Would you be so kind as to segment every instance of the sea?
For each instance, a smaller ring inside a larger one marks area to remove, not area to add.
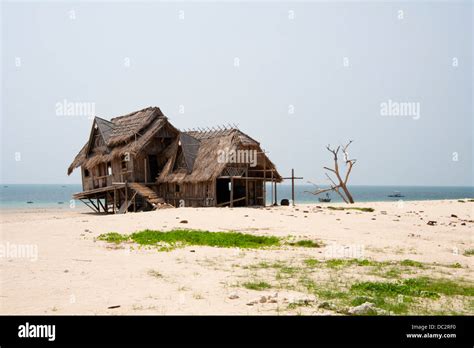
[[[80,184],[65,185],[57,184],[0,184],[0,209],[47,208],[78,206],[85,205],[81,202],[72,200],[72,195],[77,192],[81,192],[82,188]],[[356,202],[379,201],[417,200],[474,199],[474,187],[470,186],[465,187],[459,186],[444,187],[440,186],[359,186],[348,186]],[[325,194],[316,196],[311,193],[315,191],[315,186],[311,185],[295,185],[295,203],[317,203],[319,197],[325,197]],[[279,205],[282,199],[287,199],[291,200],[291,185],[279,184],[277,187],[277,201]],[[328,194],[332,202],[342,202],[341,198],[336,193],[332,192]],[[270,185],[267,185],[267,205],[272,201],[272,197]],[[397,191],[401,193],[402,197],[388,197]]]

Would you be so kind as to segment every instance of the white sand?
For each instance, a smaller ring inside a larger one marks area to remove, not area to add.
[[[451,264],[459,262],[464,268],[446,268],[445,277],[462,278],[472,282],[472,257],[463,255],[464,250],[473,249],[474,215],[474,202],[460,203],[456,201],[399,202],[357,203],[357,207],[374,207],[376,212],[332,211],[312,205],[300,205],[296,207],[256,208],[182,208],[121,215],[95,215],[84,209],[1,211],[1,243],[4,247],[28,244],[38,248],[37,261],[10,255],[0,258],[0,314],[275,314],[282,309],[281,303],[249,306],[245,303],[259,295],[273,293],[250,290],[238,285],[256,276],[252,271],[243,267],[267,260],[283,260],[294,263],[309,258],[361,257],[378,261],[409,259],[429,263]],[[246,250],[192,246],[167,252],[142,249],[130,244],[115,246],[95,239],[98,235],[112,231],[129,233],[144,229],[168,230],[178,227],[223,231],[232,230],[261,235],[292,236],[325,242],[324,248],[307,248],[285,247],[268,250]],[[289,297],[302,295],[285,291],[278,295]],[[161,277],[150,276],[150,269],[159,272]],[[240,298],[229,300],[228,295],[235,292]],[[438,221],[436,226],[426,225],[429,220]],[[325,314],[325,310],[313,310],[313,314]],[[180,220],[188,220],[189,224],[181,224]],[[121,306],[114,309],[107,308],[115,305]]]

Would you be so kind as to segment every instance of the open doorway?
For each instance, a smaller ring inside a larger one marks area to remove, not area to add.
[[[216,201],[217,205],[230,201],[230,179],[217,179],[216,182]]]
[[[148,178],[146,179],[150,182],[155,182],[157,175],[158,177],[159,171],[157,156],[155,155],[148,155],[149,171]]]
[[[224,203],[228,203],[224,205],[230,205],[232,185],[230,179],[216,179],[216,201],[217,205]],[[233,202],[234,200],[233,207],[246,206],[246,195],[245,180],[235,179],[233,181]]]

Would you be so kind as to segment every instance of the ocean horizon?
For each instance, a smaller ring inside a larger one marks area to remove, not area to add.
[[[356,202],[376,202],[406,200],[404,201],[431,200],[456,199],[474,199],[474,186],[414,186],[392,185],[379,186],[365,185],[354,185],[348,187]],[[82,184],[0,184],[0,208],[4,209],[15,208],[49,208],[65,206],[69,207],[73,200],[71,195],[82,190]],[[325,193],[317,196],[310,193],[315,191],[315,186],[306,184],[295,185],[295,203],[318,203],[320,197],[324,199]],[[285,184],[279,184],[277,188],[277,201],[279,205],[282,199],[291,199],[291,185]],[[332,202],[342,202],[341,198],[334,192],[328,192]],[[271,186],[267,184],[267,205],[272,201]],[[399,191],[402,197],[388,197],[394,193]],[[74,205],[86,207],[82,202],[75,200]]]

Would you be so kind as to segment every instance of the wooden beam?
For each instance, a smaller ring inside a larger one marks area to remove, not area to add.
[[[291,177],[292,183],[292,205],[295,206],[295,199],[294,182],[294,178],[295,180],[294,174],[294,170],[292,167],[292,179]]]
[[[116,196],[117,190],[114,186],[114,190],[113,197],[114,198],[113,202],[114,200],[113,205],[113,211],[114,215],[116,213],[117,203],[117,198]]]
[[[218,207],[223,206],[228,204],[232,204],[234,202],[238,202],[246,199],[244,198],[246,197],[242,197],[234,200],[221,203],[220,203],[216,205]]]
[[[294,173],[294,169],[292,167],[291,176],[292,177],[284,177],[281,179],[291,179],[292,191],[292,205],[295,206],[295,194],[294,187],[295,185],[294,180],[297,179],[303,179],[303,177],[295,177]]]
[[[99,205],[103,208],[104,212],[106,212],[106,209],[102,202],[101,203],[100,198],[96,197],[98,204]]]
[[[245,188],[246,192],[245,196],[246,200],[245,201],[245,205],[248,206],[248,179],[246,179],[245,182]],[[248,177],[248,166],[246,169],[246,177]]]
[[[125,184],[125,206],[127,207],[126,210],[127,212],[128,208],[128,194],[127,181]]]
[[[277,195],[277,183],[275,180],[274,184],[275,188],[275,200],[274,205],[278,205],[277,200],[278,202]]]
[[[104,198],[104,206],[107,212],[108,193],[109,192],[106,192]]]
[[[94,207],[97,212],[100,212],[99,207],[96,206],[93,201],[89,198],[88,199],[89,201]]]
[[[235,202],[233,202],[234,186],[234,177],[231,177],[231,185],[230,202],[230,207],[233,207],[233,203]]]
[[[147,179],[148,181],[147,176],[147,159],[145,156],[144,161],[144,167],[145,179],[145,183],[147,183]]]
[[[263,162],[263,171],[264,175],[263,186],[263,203],[262,201],[264,208],[266,205],[266,164],[265,155],[263,154],[264,157]],[[255,198],[257,205],[257,196],[255,193]],[[256,194],[256,190],[255,188],[255,192]],[[256,183],[255,186],[256,188]]]
[[[252,177],[234,176],[220,176],[216,179],[229,179],[233,178],[241,180],[267,180],[262,177]]]
[[[97,212],[97,209],[90,206],[88,202],[87,203],[84,199],[80,199],[82,202],[92,210],[96,212]]]
[[[271,172],[271,204],[273,204],[274,198],[273,180],[273,172]]]

